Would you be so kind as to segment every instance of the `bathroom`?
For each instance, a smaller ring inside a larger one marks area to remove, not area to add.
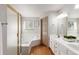
[[[78,38],[79,34],[79,5],[73,4],[7,4],[9,5],[5,4],[0,4],[0,13],[1,11],[0,16],[0,40],[1,38],[0,43],[1,41],[0,46],[0,54],[3,55],[29,55],[31,52],[32,48],[41,44],[42,45],[44,45],[50,49],[53,53],[52,55],[78,55],[79,53],[79,36]]]

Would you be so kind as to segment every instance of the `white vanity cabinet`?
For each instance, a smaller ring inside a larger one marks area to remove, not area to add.
[[[67,56],[68,55],[78,55],[78,54],[69,49],[68,50]]]
[[[50,47],[53,52],[53,53],[57,54],[57,48],[58,50],[57,46],[58,47],[57,44],[57,43],[54,39],[50,38]]]
[[[54,48],[54,53],[57,55],[67,55],[67,51],[68,52],[66,47],[59,42],[55,41]]]
[[[54,52],[54,45],[55,43],[53,42],[55,41],[50,38],[50,39],[49,43],[50,41],[49,45],[52,51]]]
[[[51,39],[50,42],[50,48],[52,49],[53,53],[57,55],[60,54],[60,50],[61,46],[57,41]]]
[[[60,45],[59,55],[67,55],[68,53],[68,48],[65,46],[61,44]]]
[[[54,41],[54,52],[57,56],[60,52],[60,46],[58,42],[56,41]]]
[[[52,39],[51,37],[50,42],[50,47],[54,54],[57,55],[76,55],[78,54],[74,51],[73,50],[72,48],[63,41],[61,39],[57,38],[53,39],[55,38]]]
[[[60,45],[59,48],[58,55],[76,55],[76,53],[72,51],[72,50],[65,45],[59,44]]]

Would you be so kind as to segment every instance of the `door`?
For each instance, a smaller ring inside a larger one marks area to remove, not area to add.
[[[7,24],[8,22],[7,29],[7,54],[10,55],[16,55],[17,53],[17,48],[18,38],[17,33],[18,35],[18,24],[17,20],[18,22],[17,18],[18,20],[18,15],[12,8],[8,7],[7,8]]]
[[[41,19],[41,40],[44,45],[48,46],[49,45],[48,42],[48,17],[45,17]]]

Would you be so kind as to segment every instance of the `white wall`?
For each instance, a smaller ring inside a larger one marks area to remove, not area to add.
[[[76,36],[79,36],[79,18],[77,21],[77,33],[78,35]]]
[[[2,26],[0,21],[0,55],[3,54],[2,42]]]
[[[3,49],[2,54],[6,55],[4,54],[7,54],[6,50],[7,52],[7,26],[8,25],[4,24],[0,26],[2,26],[2,51]],[[6,9],[6,5],[4,5],[0,4],[0,19],[1,23],[6,23],[7,22],[6,18],[7,19]]]
[[[60,15],[59,14],[58,12],[53,12],[49,14],[48,19],[48,29],[49,35],[55,35],[59,36],[57,35],[62,36],[67,34],[67,29],[66,31],[67,26],[66,21],[67,18],[66,17],[59,19],[56,18]]]
[[[57,21],[55,19],[57,15],[57,13],[55,12],[53,12],[49,14],[48,17],[48,31],[49,35],[52,34],[56,34],[57,32],[57,28],[54,24],[56,23],[53,21]]]
[[[8,7],[7,9],[7,24],[8,22],[7,29],[7,54],[10,55],[16,55],[17,53],[17,13],[16,13],[10,9]]]

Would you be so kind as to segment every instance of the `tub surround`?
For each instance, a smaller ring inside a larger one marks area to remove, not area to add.
[[[35,46],[40,45],[40,39],[34,39],[30,41],[29,41],[25,44],[23,44],[21,45],[22,49],[21,51],[23,52],[20,54],[25,55],[26,55],[30,54],[31,48]]]

